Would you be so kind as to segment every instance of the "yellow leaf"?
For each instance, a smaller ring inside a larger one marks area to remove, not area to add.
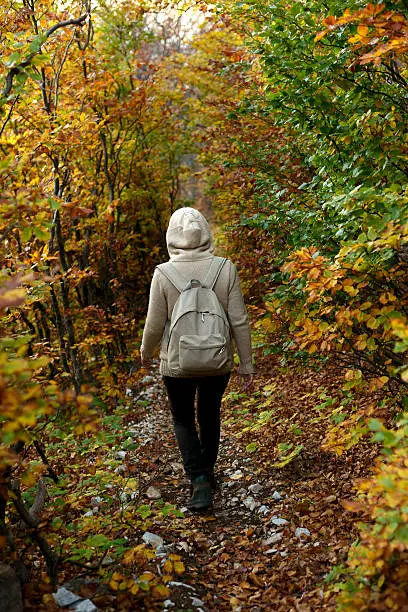
[[[170,591],[165,585],[161,584],[160,584],[153,587],[152,592],[153,596],[160,598],[166,599],[170,597]]]
[[[130,593],[133,593],[131,594],[136,595],[139,591],[140,588],[138,584],[134,583],[133,584],[130,589]]]
[[[367,36],[369,29],[367,26],[362,25],[358,25],[357,27],[357,31],[360,36],[361,37],[363,38]]]
[[[325,30],[326,31],[322,31],[315,35],[314,42],[318,42],[319,41],[326,35],[327,31]]]
[[[216,521],[216,517],[212,515],[208,516],[204,516],[201,518],[202,522],[207,522]]]
[[[177,575],[180,575],[184,573],[185,569],[185,568],[184,564],[180,561],[175,561],[174,564],[174,570]]]

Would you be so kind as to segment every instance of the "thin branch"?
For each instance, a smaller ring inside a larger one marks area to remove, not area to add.
[[[53,551],[45,538],[40,533],[38,529],[38,521],[30,514],[22,500],[18,482],[17,481],[12,484],[11,489],[13,493],[12,500],[17,511],[21,518],[29,529],[29,535],[33,541],[35,541],[39,547],[45,559],[47,566],[49,576],[53,585],[55,586],[57,582],[57,569],[59,558]]]
[[[14,77],[18,75],[23,69],[30,65],[34,57],[38,55],[39,51],[30,54],[18,65],[13,67],[8,73],[6,79],[6,84],[1,95],[3,98],[7,98],[11,91],[13,86]],[[44,34],[44,40],[48,39],[53,33],[59,29],[73,25],[78,26],[82,25],[87,18],[89,14],[85,12],[85,14],[75,19],[71,19],[60,22],[48,29]]]

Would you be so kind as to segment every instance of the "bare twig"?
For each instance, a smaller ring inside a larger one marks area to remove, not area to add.
[[[52,480],[57,484],[59,481],[59,479],[57,475],[50,465],[43,449],[42,446],[38,440],[34,440],[34,445],[43,462],[47,467],[48,469],[48,473]]]
[[[29,534],[32,540],[36,542],[42,553],[46,562],[49,576],[53,585],[55,586],[57,582],[57,568],[59,560],[58,554],[54,553],[47,541],[40,533],[38,529],[38,520],[33,517],[27,509],[21,497],[18,481],[14,481],[11,485],[11,490],[13,494],[12,499],[14,505],[19,515],[29,529]]]

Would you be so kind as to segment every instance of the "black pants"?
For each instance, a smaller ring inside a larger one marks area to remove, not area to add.
[[[229,373],[224,375],[192,378],[179,378],[164,376],[163,380],[167,390],[177,442],[181,453],[184,466],[187,476],[192,479],[213,470],[217,458],[220,438],[220,407],[223,394],[227,386],[230,377]],[[197,416],[195,412],[195,399],[197,393]],[[196,424],[196,415],[197,419],[198,431]]]

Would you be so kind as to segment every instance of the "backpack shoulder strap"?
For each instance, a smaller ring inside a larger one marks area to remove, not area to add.
[[[171,262],[167,262],[156,266],[160,271],[171,283],[180,293],[184,291],[189,283]]]
[[[213,290],[222,269],[227,260],[228,259],[224,258],[214,256],[214,257],[211,263],[210,268],[207,274],[203,284],[204,286],[212,289]]]

